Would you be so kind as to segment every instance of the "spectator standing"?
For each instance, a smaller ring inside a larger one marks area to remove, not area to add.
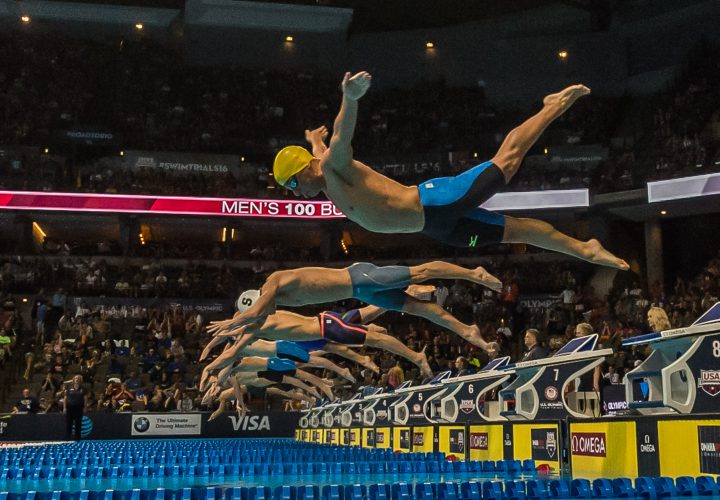
[[[66,434],[68,438],[72,437],[74,425],[74,439],[79,441],[81,438],[81,433],[83,413],[86,403],[86,392],[82,385],[83,381],[82,376],[77,375],[73,377],[71,386],[66,389],[64,400],[64,407],[63,411],[66,416]]]
[[[530,361],[545,358],[548,353],[547,349],[540,345],[538,337],[539,337],[539,333],[537,329],[526,329],[524,340],[526,348],[527,349],[521,361]]]

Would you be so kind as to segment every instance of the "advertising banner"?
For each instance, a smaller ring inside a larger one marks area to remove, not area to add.
[[[638,473],[636,426],[635,421],[618,421],[616,422],[571,422],[569,426],[570,440],[570,452],[573,475],[577,477],[597,478],[602,477],[636,477]]]
[[[375,428],[375,448],[379,449],[392,448],[392,429],[388,427],[383,427],[379,428]]]
[[[468,443],[469,459],[474,460],[493,460],[495,461],[504,459],[504,447],[503,424],[489,424],[487,425],[470,425],[469,430]]]
[[[648,197],[648,201],[652,203],[696,197],[720,194],[720,173],[714,173],[712,174],[702,175],[652,182],[647,182]]]
[[[374,449],[376,440],[375,436],[376,436],[374,428],[362,428],[362,448],[369,448]]]
[[[546,464],[558,472],[560,468],[560,443],[559,428],[556,423],[545,423],[543,424],[513,424],[513,458],[517,460],[534,459],[538,465],[542,464]]]
[[[660,459],[660,474],[674,477],[687,475],[694,476],[705,474],[720,475],[720,419],[703,419],[658,421],[657,426],[658,444]]]
[[[459,459],[464,460],[468,451],[467,448],[466,427],[462,426],[440,426],[438,430],[438,451],[443,452],[447,455],[454,455]]]
[[[0,210],[22,210],[45,211],[130,213],[137,213],[157,215],[189,215],[243,217],[306,219],[329,219],[346,217],[329,201],[310,201],[259,199],[175,197],[111,194],[63,193],[0,191]]]
[[[201,414],[194,414],[171,413],[167,414],[132,414],[131,427],[131,436],[158,436],[162,435],[181,436],[197,436],[201,435]]]
[[[82,423],[82,438],[101,440],[140,438],[172,438],[179,435],[186,437],[209,438],[232,438],[247,437],[258,438],[281,437],[292,437],[300,416],[299,412],[270,412],[256,415],[239,417],[235,414],[227,414],[208,422],[209,413],[204,412],[184,413],[117,413],[93,412],[84,415]],[[0,422],[0,441],[53,441],[65,439],[65,416],[59,412],[49,414],[15,414]]]
[[[394,451],[410,452],[412,446],[411,435],[411,431],[410,427],[395,427],[392,429],[393,437],[393,447]]]
[[[361,444],[361,429],[357,428],[354,428],[349,430],[349,437],[348,444],[351,446],[360,446]]]
[[[239,168],[241,157],[232,155],[168,152],[126,150],[123,157],[126,168],[135,169],[145,169],[160,170],[184,173],[198,173],[210,174],[217,173],[221,174],[231,172]]]
[[[418,427],[413,427],[412,432],[413,439],[412,450],[414,452],[431,452],[435,451],[435,434],[437,427],[433,426],[420,426]]]

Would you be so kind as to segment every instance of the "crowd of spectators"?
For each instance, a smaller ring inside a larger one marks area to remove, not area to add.
[[[266,196],[288,195],[267,176],[274,151],[289,142],[302,142],[302,130],[322,124],[330,125],[339,103],[336,77],[308,72],[298,73],[231,67],[188,67],[177,52],[144,39],[107,44],[60,37],[17,33],[0,39],[0,108],[3,114],[0,143],[7,147],[35,146],[37,150],[0,154],[0,169],[4,188],[164,194]],[[500,110],[487,106],[482,86],[455,89],[440,82],[423,82],[408,90],[376,89],[364,98],[353,145],[360,158],[377,168],[415,160],[439,161],[442,175],[457,172],[476,161],[492,157],[506,133],[536,109]],[[716,169],[716,154],[720,131],[720,99],[714,91],[720,79],[717,51],[705,45],[670,92],[654,100],[642,125],[632,132],[634,145],[611,150],[610,158],[595,171],[582,164],[552,172],[541,169],[522,170],[508,189],[535,189],[591,186],[602,191],[632,189],[650,179],[674,177]],[[593,97],[580,101],[551,127],[534,153],[559,145],[610,144],[622,116],[622,101]],[[121,149],[225,153],[244,159],[236,172],[189,173],[123,165],[118,153]],[[65,131],[89,128],[113,133],[111,143],[95,149],[86,146],[81,154],[58,140]],[[423,176],[407,170],[394,176],[406,182],[418,182]],[[47,155],[44,148],[53,145]]]

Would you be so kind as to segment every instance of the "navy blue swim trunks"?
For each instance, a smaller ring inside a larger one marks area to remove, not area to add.
[[[360,346],[364,345],[368,329],[366,326],[347,322],[342,319],[342,314],[326,311],[319,314],[321,333],[324,339],[346,345]]]
[[[419,197],[424,209],[425,225],[421,232],[435,239],[453,246],[467,248],[503,242],[505,217],[498,213],[483,209],[478,207],[505,186],[504,173],[490,160],[472,168],[454,177],[444,177],[431,179],[418,185]]]

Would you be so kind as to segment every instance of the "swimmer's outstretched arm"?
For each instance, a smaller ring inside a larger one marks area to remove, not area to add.
[[[206,345],[201,354],[199,361],[204,361],[209,355],[213,348],[222,343],[228,341],[227,337],[222,337],[216,336],[211,338],[210,342]]]
[[[346,168],[350,165],[352,158],[352,150],[351,143],[357,120],[358,101],[366,92],[369,88],[371,83],[371,75],[366,72],[360,72],[353,76],[348,71],[344,76],[341,86],[343,93],[342,105],[333,125],[333,134],[330,141],[328,160],[329,165],[341,169]]]
[[[244,400],[244,396],[247,391],[247,387],[243,385],[240,385],[236,378],[232,378],[230,381],[231,386],[232,386],[236,401],[236,409],[240,417],[244,416],[247,412],[247,408]]]
[[[274,273],[270,275],[261,289],[261,294],[257,301],[254,305],[243,312],[236,312],[232,319],[228,320],[211,322],[207,329],[208,332],[214,335],[222,333],[223,336],[236,335],[228,333],[232,330],[252,323],[262,323],[266,317],[274,313],[277,306],[275,298],[282,289],[280,282],[279,273]]]

